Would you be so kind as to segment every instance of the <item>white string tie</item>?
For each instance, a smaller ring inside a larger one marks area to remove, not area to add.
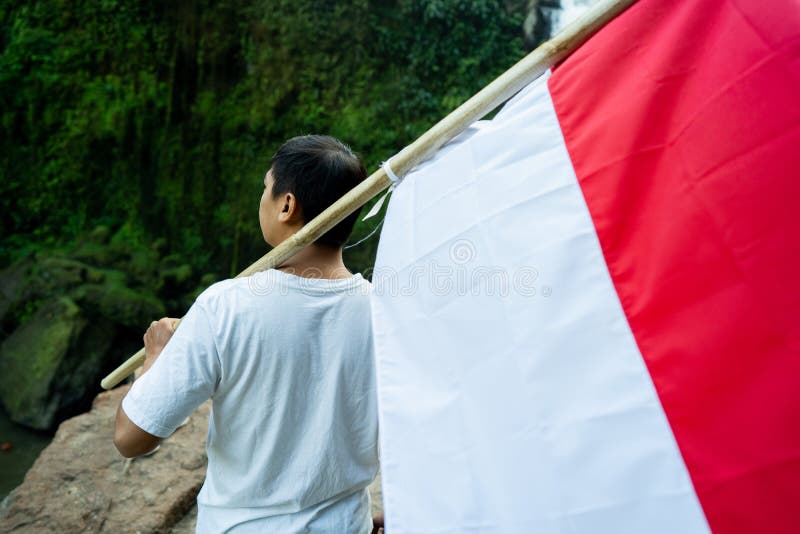
[[[398,185],[401,182],[402,178],[398,177],[393,171],[390,164],[391,158],[381,164],[382,169],[383,168],[387,175],[391,180],[394,186]]]
[[[392,182],[391,186],[387,190],[378,200],[369,211],[362,219],[362,222],[377,215],[385,202],[389,195],[402,180],[402,179],[395,174],[391,167],[390,160],[382,162],[381,166]],[[354,243],[343,247],[346,249],[359,245],[374,235],[379,229],[383,223],[383,219],[368,235]]]

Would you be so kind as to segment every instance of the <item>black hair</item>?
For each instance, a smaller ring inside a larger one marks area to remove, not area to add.
[[[305,135],[292,138],[285,142],[272,157],[273,197],[289,192],[295,195],[300,206],[303,222],[307,223],[366,178],[366,170],[360,158],[346,145],[333,137],[322,135]],[[340,247],[347,241],[358,217],[358,210],[347,217],[315,241],[316,244]]]

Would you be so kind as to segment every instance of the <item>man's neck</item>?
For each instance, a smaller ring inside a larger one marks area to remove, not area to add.
[[[280,265],[277,269],[302,277],[313,278],[336,279],[347,278],[353,275],[343,263],[341,247],[330,247],[322,245],[310,244]]]

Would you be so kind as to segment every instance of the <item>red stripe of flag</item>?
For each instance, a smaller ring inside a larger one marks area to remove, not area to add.
[[[690,2],[641,0],[556,69],[549,85],[572,162],[591,213],[616,290],[656,388],[712,530],[716,532],[800,532],[800,224],[800,4],[795,0],[701,0]]]

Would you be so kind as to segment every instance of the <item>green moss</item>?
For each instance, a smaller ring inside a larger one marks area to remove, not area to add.
[[[39,429],[48,429],[52,426],[59,400],[51,397],[51,385],[65,357],[87,323],[76,303],[68,298],[61,298],[44,305],[24,324],[13,333],[0,347],[0,399],[9,415],[15,421]]]
[[[37,254],[36,262],[30,272],[30,279],[26,282],[30,285],[40,284],[36,291],[39,295],[46,296],[52,294],[55,289],[62,290],[71,288],[89,281],[103,281],[104,275],[100,270],[85,263],[69,257],[44,253]]]
[[[116,283],[100,284],[85,284],[72,292],[73,297],[79,302],[89,315],[104,318],[111,322],[133,329],[144,330],[150,322],[164,316],[165,312],[164,306],[156,297],[141,290],[132,289],[124,285]]]

